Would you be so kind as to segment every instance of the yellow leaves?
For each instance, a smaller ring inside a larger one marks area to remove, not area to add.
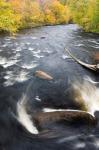
[[[55,3],[54,1],[50,7],[51,10],[54,15],[56,20],[56,24],[65,23],[66,21],[66,11],[64,6],[57,1],[55,1]]]
[[[48,5],[47,6],[45,10],[44,9],[45,15],[45,22],[48,24],[62,24],[68,22],[69,22],[70,13],[68,8],[60,3],[59,1],[55,0],[53,1]]]
[[[18,30],[22,28],[26,28],[31,27],[43,25],[52,25],[59,24],[68,23],[71,18],[71,14],[70,13],[69,8],[63,5],[57,0],[49,0],[44,1],[36,0],[11,0],[7,1],[3,0],[0,0],[0,30],[5,30],[12,33],[17,31]]]
[[[66,12],[66,23],[69,23],[72,19],[72,15],[70,10],[68,6],[65,6]]]
[[[99,0],[69,0],[69,1],[68,5],[70,9],[72,14],[73,22],[80,24],[86,31],[99,32]]]
[[[53,14],[46,14],[45,17],[45,21],[46,25],[54,25],[56,21],[56,20]]]
[[[17,13],[21,13],[22,1],[20,0],[10,0],[10,3],[12,7],[16,14]]]
[[[37,22],[42,22],[43,20],[43,15],[40,9],[40,7],[39,3],[35,2],[32,2],[31,11],[31,17],[32,21]]]
[[[11,7],[9,3],[3,1],[3,0],[1,1],[0,2],[0,30],[4,30],[8,32],[10,32],[8,31],[12,32],[16,31],[16,26],[13,27],[14,21],[15,21],[14,18],[13,9],[12,11]]]
[[[11,0],[7,1],[3,0],[0,0],[0,31],[3,30],[13,33],[22,28],[32,27],[36,26],[45,25],[49,25],[62,24],[70,22],[72,19],[73,21],[73,22],[77,23],[84,27],[84,28],[86,31],[90,31],[99,32],[99,0],[54,0],[29,0]],[[69,5],[66,5],[66,1],[67,3]]]
[[[54,25],[56,21],[55,17],[49,8],[46,8],[45,11],[45,17],[44,15],[45,20],[44,21],[46,25]]]

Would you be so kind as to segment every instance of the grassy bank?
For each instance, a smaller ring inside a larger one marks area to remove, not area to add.
[[[4,31],[14,34],[12,33],[16,33],[18,30],[26,28],[30,28],[38,26],[47,25],[67,24],[71,21],[80,25],[85,29],[85,31],[91,32],[95,32],[99,33],[99,0],[54,0],[0,0],[0,31]]]

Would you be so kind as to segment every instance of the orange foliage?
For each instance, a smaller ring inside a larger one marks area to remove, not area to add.
[[[64,23],[68,22],[69,18],[67,14],[69,14],[68,8],[60,3],[58,0],[10,0],[6,2],[3,3],[10,4],[13,16],[12,14],[12,20],[14,20],[13,28],[14,30],[14,25],[16,25],[16,29],[15,31],[17,31],[17,29],[25,28],[30,27],[38,26],[43,25],[51,25]],[[9,22],[9,27],[10,25],[10,20]],[[3,16],[2,17],[3,19]],[[12,24],[11,25],[12,27]]]

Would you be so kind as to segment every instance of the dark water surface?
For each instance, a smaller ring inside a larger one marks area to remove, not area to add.
[[[15,109],[15,105],[24,92],[27,94],[31,108],[32,108],[30,113],[33,113],[37,111],[41,111],[44,107],[55,108],[76,108],[73,102],[72,91],[70,90],[70,86],[73,80],[83,80],[84,77],[87,76],[91,77],[94,81],[99,81],[99,77],[92,72],[82,67],[71,59],[65,51],[64,48],[71,50],[73,54],[85,62],[90,64],[94,63],[93,54],[97,51],[99,51],[99,39],[98,35],[93,34],[89,33],[85,33],[76,25],[68,25],[50,26],[37,28],[25,30],[20,33],[15,37],[5,36],[0,36],[0,114],[4,114],[7,119],[10,125],[11,118],[7,118],[9,111],[16,113]],[[9,150],[14,150],[16,149],[21,150],[21,143],[24,143],[23,149],[30,150],[30,149],[39,150],[73,150],[94,150],[99,149],[99,129],[98,124],[95,129],[89,129],[78,127],[65,127],[65,125],[57,125],[51,125],[51,131],[49,135],[50,139],[46,142],[41,139],[37,140],[34,136],[34,141],[27,141],[25,137],[18,140],[17,136],[7,148],[3,147],[2,150],[8,150],[9,146],[11,148]],[[33,76],[33,75],[36,70],[41,70],[46,72],[51,75],[55,79],[52,81],[47,81],[39,79]],[[0,131],[0,143],[2,143],[2,138],[3,134],[7,134],[7,138],[10,139],[10,134],[9,127],[5,127],[6,125],[4,124],[4,131]],[[2,121],[2,116],[0,116],[0,127],[3,126]],[[14,134],[16,126],[14,125],[12,132],[11,130],[12,135]],[[15,148],[16,142],[17,144],[17,148]]]

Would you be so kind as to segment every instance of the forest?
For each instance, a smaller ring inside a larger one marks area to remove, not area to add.
[[[99,33],[99,0],[0,0],[0,31],[7,32],[13,34],[17,32],[21,29],[37,27],[37,26],[52,25],[65,24],[74,23],[78,24],[87,32],[94,32]]]

